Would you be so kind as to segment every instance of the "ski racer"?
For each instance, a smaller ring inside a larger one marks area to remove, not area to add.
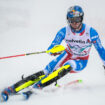
[[[59,79],[65,75],[70,72],[73,73],[77,73],[81,71],[86,67],[89,57],[89,55],[92,45],[93,44],[101,59],[105,69],[105,50],[102,45],[98,34],[96,30],[93,28],[83,23],[84,16],[84,12],[82,8],[80,6],[76,5],[71,7],[70,7],[67,12],[67,17],[66,15],[68,25],[58,31],[55,38],[52,42],[48,49],[48,50],[51,49],[56,46],[60,45],[63,40],[66,42],[67,46],[67,47],[63,52],[57,53],[50,53],[50,55],[59,55],[46,66],[44,70],[38,72],[25,78],[24,78],[12,86],[9,87],[3,90],[3,91],[1,94],[4,100],[8,100],[5,97],[13,93],[16,93],[25,88],[31,85],[33,85],[33,88],[35,88],[39,89],[51,84],[51,83],[55,82]]]

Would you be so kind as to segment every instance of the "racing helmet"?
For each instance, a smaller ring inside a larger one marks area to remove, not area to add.
[[[68,9],[67,14],[67,22],[70,23],[77,22],[81,22],[82,23],[84,15],[84,11],[83,10],[80,6],[76,5],[74,6],[72,6]]]

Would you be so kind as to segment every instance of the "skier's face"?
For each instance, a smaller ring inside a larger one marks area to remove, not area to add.
[[[71,27],[76,30],[79,30],[81,26],[82,22],[82,18],[80,17],[77,17],[73,18],[68,18],[68,22]]]
[[[74,29],[79,30],[81,25],[81,22],[75,23],[77,22],[72,22],[74,23],[70,23],[70,26]]]

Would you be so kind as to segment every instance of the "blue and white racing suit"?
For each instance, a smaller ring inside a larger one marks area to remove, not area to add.
[[[60,67],[64,65],[65,65],[69,64],[72,68],[72,72],[78,72],[82,70],[86,67],[88,61],[89,55],[92,45],[92,43],[95,47],[100,56],[101,60],[102,59],[104,66],[105,64],[105,50],[102,45],[98,34],[95,29],[91,28],[93,27],[87,26],[85,23],[84,25],[83,23],[82,28],[79,32],[73,32],[73,30],[69,27],[71,26],[67,26],[63,28],[59,31],[58,32],[55,38],[52,42],[49,48],[48,49],[48,50],[52,48],[56,45],[60,45],[63,40],[66,42],[67,46],[66,50],[60,55],[55,59],[50,62],[45,68],[44,70],[45,74],[48,74]]]

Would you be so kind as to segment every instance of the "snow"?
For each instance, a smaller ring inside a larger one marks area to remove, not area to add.
[[[0,0],[0,57],[12,55],[28,53],[29,52],[42,51],[46,50],[55,36],[58,30],[65,26],[67,24],[66,21],[66,15],[67,9],[71,6],[76,4],[82,6],[85,12],[85,17],[84,22],[93,27],[97,30],[100,35],[100,38],[102,42],[103,46],[105,46],[105,33],[104,29],[105,25],[105,16],[104,12],[105,10],[104,3],[105,5],[105,0],[69,0]],[[73,85],[71,86],[66,89],[59,89],[59,91],[55,92],[44,93],[42,90],[42,94],[34,95],[27,101],[22,101],[22,97],[18,96],[14,97],[16,96],[11,97],[9,101],[5,104],[8,105],[19,105],[19,104],[23,105],[27,104],[28,105],[43,105],[41,104],[48,105],[84,105],[105,105],[105,99],[104,101],[105,93],[105,79],[104,70],[102,66],[103,64],[93,46],[92,48],[88,64],[86,68],[81,72],[76,74],[69,74],[67,75],[63,78],[58,81],[58,83],[62,85],[76,79],[82,79],[84,83]],[[9,59],[0,60],[0,91],[4,88],[13,84],[17,81],[21,79],[21,75],[25,75],[26,76],[30,74],[34,73],[40,70],[44,69],[45,65],[46,65],[55,57],[52,57],[47,54],[41,54],[39,55],[32,55],[24,57],[13,58]],[[45,88],[50,89],[55,88],[53,83],[51,86]]]

